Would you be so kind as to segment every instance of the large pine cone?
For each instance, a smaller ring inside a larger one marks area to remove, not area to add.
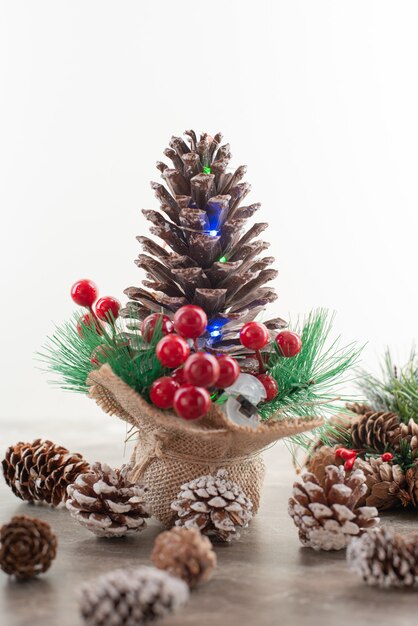
[[[34,577],[48,570],[56,555],[57,545],[57,539],[49,524],[38,519],[25,516],[14,516],[10,522],[2,526],[0,532],[0,567],[6,573],[22,580]]]
[[[2,463],[3,471],[6,482],[17,497],[30,502],[44,502],[56,506],[65,500],[67,486],[73,482],[80,473],[85,472],[89,469],[89,465],[79,453],[70,453],[65,447],[59,446],[48,440],[37,439],[31,443],[20,442],[8,448]]]
[[[233,173],[228,171],[231,156],[228,144],[221,145],[222,137],[219,133],[212,137],[204,133],[197,139],[195,131],[185,131],[189,145],[179,137],[173,137],[165,154],[172,162],[172,168],[163,163],[156,164],[168,189],[161,184],[151,183],[160,204],[160,211],[144,210],[144,216],[152,223],[151,234],[163,240],[164,248],[145,236],[137,237],[144,253],[139,255],[136,264],[145,271],[148,279],[143,281],[143,288],[130,287],[124,291],[131,300],[122,312],[125,317],[142,320],[152,312],[163,312],[171,316],[179,307],[191,303],[204,308],[209,320],[208,328],[217,331],[216,337],[209,332],[199,340],[200,347],[234,353],[243,350],[237,333],[242,324],[251,320],[277,297],[274,289],[265,285],[277,276],[277,271],[269,268],[274,261],[273,257],[259,257],[270,245],[258,238],[267,227],[268,223],[256,223],[245,232],[245,224],[259,208],[259,204],[239,206],[250,191],[250,184],[242,182],[247,167],[241,166]],[[283,320],[275,319],[265,323],[273,331],[284,326]]]
[[[123,536],[130,532],[137,532],[146,528],[145,518],[151,517],[145,502],[145,489],[139,485],[131,482],[128,478],[128,474],[131,468],[127,464],[120,469],[112,470],[107,464],[95,463],[88,472],[78,476],[74,484],[68,486],[68,497],[66,505],[71,514],[79,523],[98,536],[113,537]]]
[[[411,498],[409,494],[405,475],[400,466],[392,463],[385,462],[380,458],[371,458],[366,461],[360,459],[356,460],[354,467],[360,469],[365,473],[366,477],[367,492],[364,497],[364,501],[367,506],[373,506],[380,510],[388,510],[402,505],[406,506],[411,502]]]
[[[176,526],[184,526],[188,528],[196,528],[205,534],[212,535],[226,542],[239,538],[241,529],[247,527],[252,518],[252,503],[237,484],[228,479],[226,470],[219,470],[216,475],[201,476],[182,486],[176,500],[172,503],[171,508],[177,512],[179,519],[175,521]]]
[[[382,412],[366,411],[365,413],[357,415],[353,420],[351,426],[352,448],[358,450],[363,450],[383,453],[389,448],[393,448],[394,444],[398,442],[400,431],[400,420],[397,414],[389,412]]]
[[[361,576],[367,584],[384,588],[393,587],[412,587],[417,583],[418,567],[418,534],[414,533],[403,537],[384,527],[364,534],[362,537],[353,539],[347,550],[347,560],[350,568]]]
[[[303,545],[318,550],[338,550],[346,547],[351,538],[378,524],[377,510],[373,507],[358,507],[358,502],[366,490],[364,473],[359,469],[347,476],[343,467],[338,467],[333,465],[328,467],[326,471],[327,475],[323,488],[319,483],[318,479],[311,473],[307,473],[302,476],[302,481],[294,484],[292,496],[289,501],[289,512],[299,531],[299,537]]]
[[[139,626],[161,618],[181,608],[189,598],[189,587],[181,580],[153,567],[142,566],[133,570],[120,569],[109,572],[90,582],[83,585],[81,589],[81,596],[80,609],[87,626]]]
[[[418,456],[418,424],[411,418],[407,424],[401,422],[400,429],[400,439],[408,441],[411,447],[412,453],[416,456],[414,457]]]
[[[155,541],[151,557],[152,562],[156,567],[182,579],[192,588],[203,582],[208,581],[211,577],[217,562],[216,555],[209,539],[201,534],[196,528],[175,527],[170,530],[160,533]]]

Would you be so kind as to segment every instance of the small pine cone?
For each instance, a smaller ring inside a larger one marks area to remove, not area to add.
[[[329,447],[325,445],[317,449],[317,450],[307,461],[305,466],[307,470],[315,476],[322,487],[324,485],[327,475],[326,468],[330,465],[335,465],[337,466],[344,465],[345,461],[342,459],[336,456],[336,451],[340,446]]]
[[[400,429],[400,439],[408,441],[411,447],[413,454],[418,455],[418,424],[411,418],[407,424],[401,422]]]
[[[368,532],[357,538],[353,539],[347,550],[347,561],[350,568],[362,577],[368,585],[384,588],[393,587],[412,587],[417,582],[418,544],[418,533],[403,536],[383,527]]]
[[[302,481],[294,484],[293,493],[289,501],[289,513],[299,530],[299,537],[303,545],[318,550],[337,550],[345,548],[352,537],[378,524],[377,510],[373,507],[358,507],[358,502],[366,490],[364,473],[359,469],[346,475],[344,468],[332,465],[327,468],[324,486],[320,485],[318,480],[312,473],[307,473],[302,476]]]
[[[171,508],[177,512],[179,519],[175,521],[176,526],[184,526],[188,528],[196,528],[205,534],[213,535],[222,540],[228,542],[235,539],[239,539],[241,529],[247,527],[252,518],[252,502],[244,493],[238,484],[228,480],[226,470],[219,470],[216,475],[201,476],[182,486],[176,500],[171,504]]]
[[[150,516],[144,497],[146,489],[139,485],[130,482],[127,476],[131,466],[125,465],[120,469],[113,470],[107,465],[103,463],[95,463],[88,472],[78,476],[74,484],[68,486],[68,497],[66,505],[71,514],[79,523],[98,536],[111,537],[118,537],[123,536],[130,532],[137,532],[146,528],[145,518]]]
[[[413,506],[418,507],[418,466],[417,464],[412,467],[407,469],[405,475],[407,485],[409,500],[407,504],[411,503]]]
[[[406,482],[406,478],[400,466],[389,462],[385,462],[380,458],[371,458],[366,461],[357,459],[354,465],[354,469],[361,469],[364,473],[366,477],[367,492],[364,497],[364,503],[368,506],[373,506],[380,510],[386,510],[395,508],[402,505],[407,506],[411,500]]]
[[[364,414],[372,411],[372,407],[365,403],[361,403],[355,402],[353,403],[347,403],[346,406],[347,409],[359,415],[364,415]]]
[[[175,527],[170,530],[160,533],[155,541],[151,556],[151,560],[156,567],[182,579],[192,588],[196,587],[199,583],[209,581],[218,562],[210,540],[194,528]]]
[[[156,619],[161,618],[179,609],[187,602],[189,595],[189,590],[186,584],[182,580],[153,567],[142,566],[134,570],[128,570],[120,569],[111,571],[84,585],[81,589],[81,597],[80,606],[81,614],[88,626],[140,626]]]
[[[7,574],[15,576],[19,580],[29,579],[47,571],[56,555],[57,545],[57,539],[49,524],[36,518],[32,518],[25,516],[14,516],[10,522],[2,526],[0,532],[0,567]]]
[[[31,443],[20,442],[8,448],[2,464],[5,480],[17,497],[30,502],[42,502],[57,506],[65,500],[67,486],[73,482],[80,473],[85,472],[89,469],[89,465],[79,453],[71,453],[65,448],[46,440],[37,439]]]
[[[392,447],[399,440],[400,424],[400,420],[397,414],[390,412],[379,412],[369,411],[359,415],[353,419],[351,428],[352,448],[358,450],[370,450],[381,453],[385,452],[388,447]]]

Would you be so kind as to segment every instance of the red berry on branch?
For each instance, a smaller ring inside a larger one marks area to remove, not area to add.
[[[95,329],[98,334],[101,335],[102,331],[99,324],[95,318],[89,313],[87,313],[80,318],[77,324],[77,331],[80,337],[83,338],[85,328],[88,327],[92,329]]]
[[[186,420],[192,420],[200,418],[208,412],[211,405],[211,399],[208,391],[204,388],[186,384],[182,386],[175,392],[173,405],[176,414]]]
[[[227,355],[218,357],[218,362],[220,370],[218,378],[216,382],[216,386],[221,389],[224,389],[232,385],[237,379],[240,373],[240,367],[237,361],[233,358]]]
[[[152,384],[150,390],[150,399],[154,405],[162,409],[172,408],[175,393],[179,387],[178,383],[170,377],[167,376],[156,379]]]
[[[258,380],[262,383],[265,389],[267,396],[264,401],[270,401],[274,399],[278,394],[279,387],[277,382],[271,375],[267,374],[261,374],[257,376]]]
[[[86,279],[82,279],[73,284],[71,291],[71,296],[74,302],[78,305],[91,308],[96,299],[98,295],[98,291],[97,287],[93,281]]]
[[[390,462],[394,459],[394,455],[392,453],[388,452],[381,454],[381,459],[385,462]]]
[[[190,348],[187,342],[181,336],[170,334],[161,339],[156,346],[156,354],[157,358],[162,365],[169,368],[175,368],[184,363],[190,353]]]
[[[208,322],[206,314],[201,307],[194,305],[185,305],[176,311],[173,321],[175,329],[181,336],[188,338],[195,339],[200,336],[205,332]]]
[[[155,313],[148,316],[143,320],[141,328],[141,332],[143,337],[147,342],[151,342],[155,331],[156,327],[160,329],[163,335],[167,335],[173,332],[173,324],[168,316],[160,313]]]
[[[302,346],[302,342],[300,337],[297,333],[290,331],[284,331],[280,332],[276,337],[275,340],[279,350],[279,353],[284,357],[293,357],[297,355],[300,351]]]
[[[184,368],[183,366],[174,370],[171,374],[171,378],[175,380],[179,385],[182,385],[186,383],[186,380],[184,374]]]
[[[251,322],[244,324],[240,332],[240,341],[243,346],[249,349],[255,350],[259,350],[267,344],[269,339],[269,335],[267,327],[263,324],[258,322]]]
[[[344,468],[347,471],[351,471],[353,468],[356,458],[356,456],[355,456],[351,458],[350,458],[345,461]]]
[[[344,460],[348,460],[352,458],[356,459],[357,453],[355,450],[353,450],[341,447],[336,450],[335,453],[336,458],[340,458]]]
[[[95,308],[95,312],[98,318],[104,321],[111,323],[118,318],[121,305],[119,301],[112,297],[108,296],[99,299],[96,304]]]
[[[191,383],[189,384],[205,387],[212,387],[217,381],[220,371],[220,366],[215,356],[206,353],[198,352],[188,357],[184,366],[184,375],[186,382]]]

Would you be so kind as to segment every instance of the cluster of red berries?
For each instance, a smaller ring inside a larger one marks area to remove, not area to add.
[[[98,295],[98,289],[94,282],[88,279],[82,279],[73,284],[71,291],[71,296],[74,302],[78,305],[86,308],[90,311],[83,315],[80,319],[77,325],[77,331],[81,337],[83,333],[83,326],[95,327],[99,335],[102,334],[101,322],[113,323],[119,315],[121,305],[117,299],[109,296],[103,297],[96,301]],[[94,309],[92,305],[96,302]]]
[[[262,323],[253,321],[245,324],[240,331],[240,340],[243,346],[251,350],[254,350],[259,364],[259,373],[257,377],[264,386],[266,393],[266,401],[272,401],[278,394],[278,383],[272,376],[264,372],[264,365],[261,350],[265,347],[269,340],[269,333],[267,327]],[[301,338],[295,333],[291,331],[282,331],[276,336],[275,341],[281,356],[286,357],[294,357],[300,352],[302,345]]]
[[[163,335],[156,347],[156,356],[163,366],[174,370],[171,376],[165,376],[155,380],[150,389],[150,397],[153,404],[162,409],[173,408],[177,415],[187,420],[197,419],[208,413],[211,403],[209,388],[223,389],[233,384],[240,374],[240,368],[237,361],[229,356],[215,356],[197,350],[196,339],[205,332],[207,325],[207,317],[203,309],[194,305],[185,305],[176,312],[172,322],[166,315],[154,314],[147,317],[142,323],[142,334],[146,341],[151,341],[156,328],[160,327]],[[196,352],[190,355],[190,346],[186,339],[195,341]]]
[[[345,471],[351,471],[357,458],[357,451],[352,449],[344,448],[338,448],[335,452],[336,458],[340,458],[345,461],[344,466]],[[383,462],[390,462],[394,460],[394,456],[391,452],[386,452],[380,455]]]

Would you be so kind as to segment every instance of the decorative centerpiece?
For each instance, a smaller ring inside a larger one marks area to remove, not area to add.
[[[174,136],[165,154],[173,165],[157,164],[165,185],[151,183],[161,209],[142,211],[151,224],[150,233],[163,243],[143,235],[138,237],[142,250],[135,263],[146,273],[141,287],[130,287],[124,291],[129,300],[124,309],[114,297],[99,297],[96,285],[88,279],[77,281],[71,291],[72,299],[86,311],[55,332],[44,353],[51,369],[60,375],[62,387],[87,394],[105,410],[132,425],[130,436],[137,439],[128,480],[143,483],[152,514],[169,527],[180,516],[201,528],[209,528],[228,537],[247,522],[247,510],[257,513],[264,473],[262,450],[282,437],[292,437],[321,426],[325,412],[336,410],[334,385],[358,355],[355,347],[341,348],[334,342],[326,346],[331,320],[323,310],[312,313],[301,327],[289,331],[281,318],[256,320],[278,296],[269,284],[278,274],[271,266],[275,258],[262,255],[269,245],[259,237],[269,224],[259,223],[246,227],[261,205],[243,203],[251,185],[242,181],[246,167],[231,171],[229,144],[221,145],[221,134],[196,136],[195,131],[186,131],[187,141]],[[213,475],[223,469],[226,483],[234,486],[229,490]],[[238,521],[237,507],[242,507],[242,515]],[[213,498],[208,488],[215,484]],[[69,490],[73,500],[78,490]]]

